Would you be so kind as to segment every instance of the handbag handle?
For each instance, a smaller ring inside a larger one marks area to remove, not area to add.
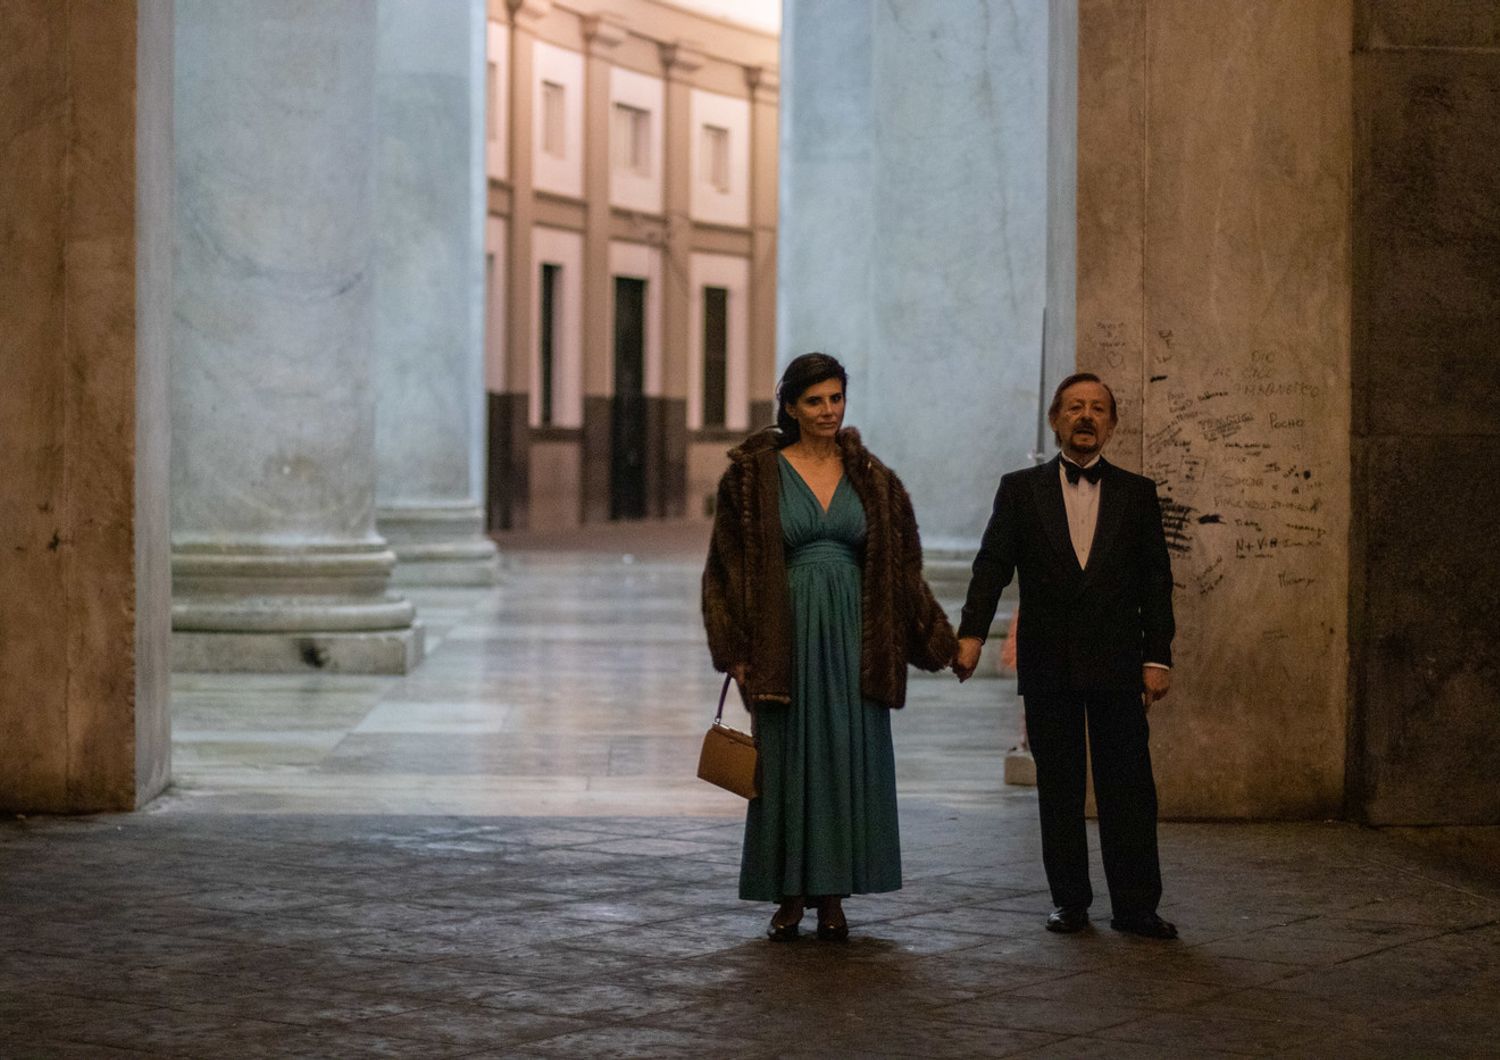
[[[730,684],[732,680],[732,675],[726,674],[718,703],[716,714],[714,720],[714,724],[721,724],[723,710]]]

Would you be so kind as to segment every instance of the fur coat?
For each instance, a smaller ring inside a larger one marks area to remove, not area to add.
[[[730,465],[720,481],[712,537],[702,583],[702,610],[714,667],[727,674],[740,662],[748,666],[745,694],[747,705],[790,703],[793,627],[779,507],[778,429],[768,427],[729,452]],[[862,602],[861,692],[864,699],[888,708],[900,708],[905,702],[908,663],[932,672],[949,665],[957,648],[954,631],[922,576],[922,551],[911,501],[897,476],[865,449],[856,430],[847,427],[837,435],[845,475],[864,506],[868,532],[861,556]]]

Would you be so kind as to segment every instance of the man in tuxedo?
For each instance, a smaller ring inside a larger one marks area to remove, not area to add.
[[[1149,750],[1148,708],[1168,692],[1171,683],[1172,577],[1155,482],[1107,463],[1100,455],[1118,421],[1114,395],[1096,375],[1081,372],[1062,381],[1048,412],[1062,454],[1045,464],[1004,475],[976,558],[959,629],[959,652],[953,667],[962,681],[974,672],[1003,587],[1019,572],[1021,616],[1017,638],[1017,665],[1030,745],[1035,760],[1045,870],[1056,909],[1047,919],[1047,930],[1068,934],[1086,928],[1092,896],[1085,825],[1086,742],[1091,752],[1102,856],[1110,895],[1113,928],[1150,938],[1175,939],[1176,928],[1156,914],[1161,892],[1156,823],[1157,801]]]

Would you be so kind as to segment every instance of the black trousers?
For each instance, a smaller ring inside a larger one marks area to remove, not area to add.
[[[1061,690],[1027,694],[1024,699],[1028,737],[1036,767],[1044,866],[1055,905],[1087,908],[1092,902],[1085,817],[1087,756],[1085,739],[1091,752],[1101,851],[1114,917],[1154,913],[1162,895],[1157,840],[1157,799],[1149,751],[1149,728],[1139,692]]]

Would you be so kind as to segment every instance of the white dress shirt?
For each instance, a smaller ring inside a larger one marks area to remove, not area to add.
[[[1059,470],[1071,541],[1080,567],[1086,569],[1097,525],[1099,495],[1102,482],[1091,482],[1081,475],[1076,483],[1070,483],[1065,468],[1071,462],[1065,457],[1059,461]],[[1102,458],[1096,456],[1082,467],[1090,468]]]

